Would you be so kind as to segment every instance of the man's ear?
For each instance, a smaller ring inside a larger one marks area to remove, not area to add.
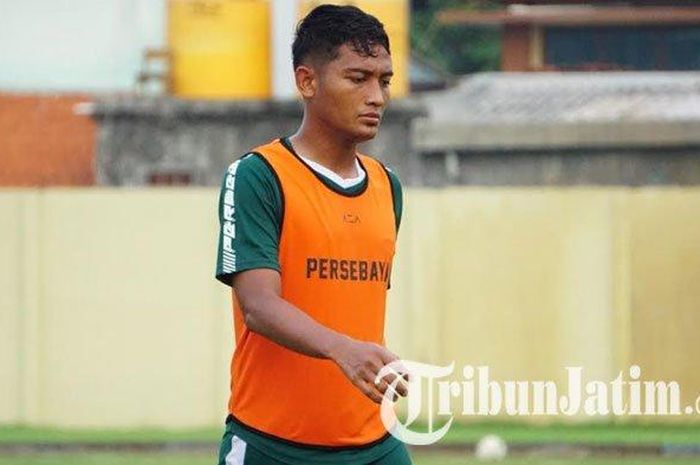
[[[318,84],[318,77],[314,69],[304,65],[300,65],[295,70],[295,79],[297,88],[303,99],[309,99],[315,96]]]

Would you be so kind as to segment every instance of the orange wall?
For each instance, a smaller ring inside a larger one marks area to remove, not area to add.
[[[96,123],[88,116],[80,116],[73,113],[73,106],[78,103],[91,101],[91,96],[71,94],[45,95],[19,94],[0,93],[0,186],[40,186],[91,185],[95,183],[94,160],[96,137]]]

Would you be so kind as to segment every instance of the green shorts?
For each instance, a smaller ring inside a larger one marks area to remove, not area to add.
[[[226,421],[226,427],[221,441],[218,465],[365,465],[411,465],[411,459],[406,447],[402,442],[390,435],[376,443],[369,446],[354,448],[344,448],[336,450],[297,445],[259,433],[244,425],[229,415]]]

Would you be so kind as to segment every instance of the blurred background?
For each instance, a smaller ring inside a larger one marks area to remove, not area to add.
[[[340,2],[285,0],[0,0],[0,298],[0,464],[213,463],[225,416],[233,338],[229,289],[215,281],[218,188],[226,167],[252,147],[295,131],[302,117],[292,78],[290,43],[297,20],[319,3],[353,3],[380,18],[389,33],[396,77],[392,84],[393,100],[378,137],[362,148],[392,166],[404,182],[404,215],[389,301],[388,346],[404,358],[439,365],[489,365],[493,379],[566,381],[565,366],[583,366],[587,379],[610,380],[636,363],[644,379],[678,381],[682,408],[700,397],[700,5],[694,0],[579,1],[575,0],[363,0]],[[507,440],[511,463],[700,463],[700,414],[632,417],[455,417],[458,423],[439,445],[416,450],[417,465],[470,463],[475,442],[490,432]]]

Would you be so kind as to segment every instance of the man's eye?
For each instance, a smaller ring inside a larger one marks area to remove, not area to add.
[[[363,77],[350,77],[351,81],[357,84],[361,83],[365,81],[365,78]]]
[[[385,87],[389,87],[391,83],[389,80],[384,80],[382,81],[381,82],[382,86]]]

